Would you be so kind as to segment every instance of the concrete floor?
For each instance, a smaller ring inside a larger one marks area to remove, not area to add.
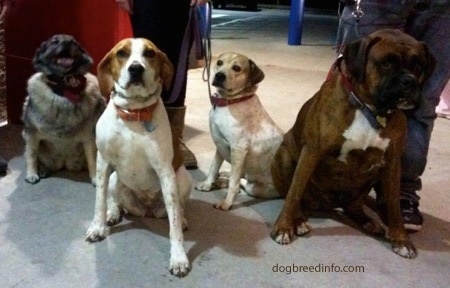
[[[166,220],[127,218],[119,225],[110,229],[109,235],[104,241],[93,244],[84,241],[84,235],[93,217],[95,193],[85,172],[78,174],[62,172],[33,186],[24,182],[25,164],[23,156],[23,142],[20,135],[21,126],[11,125],[0,128],[0,154],[9,161],[8,174],[0,179],[0,287],[289,287],[447,287],[450,280],[450,220],[448,190],[450,169],[448,163],[450,159],[450,120],[437,119],[430,148],[428,165],[424,174],[421,207],[426,221],[421,232],[410,235],[420,253],[415,260],[403,259],[392,252],[387,241],[371,238],[341,221],[325,218],[311,218],[310,222],[314,229],[307,237],[297,238],[289,246],[279,246],[268,236],[281,208],[284,200],[261,201],[239,193],[232,211],[224,212],[213,209],[212,204],[225,196],[225,189],[206,193],[194,190],[186,211],[190,229],[185,232],[185,247],[193,269],[188,276],[182,279],[171,276],[168,270],[169,256],[168,224]],[[316,15],[307,10],[302,46],[287,46],[288,10],[266,7],[257,12],[214,10],[212,50],[213,58],[226,51],[235,51],[245,54],[254,60],[267,75],[260,85],[258,95],[275,122],[285,131],[291,127],[302,104],[318,89],[334,59],[336,53],[332,49],[337,22],[336,15]],[[209,105],[207,84],[202,80],[202,69],[190,70],[189,76],[185,140],[198,158],[200,169],[190,171],[195,181],[202,181],[206,176],[215,148],[209,133],[208,120]],[[286,272],[292,265],[316,266],[321,272]],[[364,269],[363,272],[322,272],[327,269],[335,271],[343,268]]]

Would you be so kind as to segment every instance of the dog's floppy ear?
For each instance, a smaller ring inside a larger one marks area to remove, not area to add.
[[[158,55],[160,59],[161,67],[161,76],[163,83],[163,85],[164,89],[169,90],[171,86],[174,70],[173,66],[171,62],[165,53],[159,50]]]
[[[251,86],[253,86],[259,83],[264,79],[265,75],[263,71],[250,59],[249,58],[250,74],[249,80],[250,79]]]
[[[112,68],[111,62],[112,62],[114,54],[113,50],[110,51],[110,52],[106,54],[102,60],[99,63],[97,67],[97,78],[98,80],[101,93],[103,96],[109,99],[110,94],[114,86],[114,79],[112,73],[113,73]]]
[[[372,38],[367,37],[354,42],[353,42],[345,46],[343,54],[344,61],[347,69],[351,74],[352,78],[356,79],[360,83],[364,82],[365,77],[365,73],[368,55],[370,50],[375,44],[381,40],[380,36]]]

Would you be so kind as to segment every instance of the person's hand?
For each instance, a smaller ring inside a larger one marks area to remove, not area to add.
[[[8,10],[11,6],[12,2],[12,0],[0,0],[0,19],[4,19],[6,16]]]
[[[117,4],[118,4],[120,8],[131,14],[132,14],[133,10],[133,0],[115,0]]]

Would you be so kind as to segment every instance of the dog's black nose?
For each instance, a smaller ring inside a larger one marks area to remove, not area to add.
[[[407,73],[401,76],[399,80],[400,80],[400,84],[403,90],[404,89],[409,90],[416,89],[418,84],[417,78],[414,75]]]
[[[226,79],[226,75],[224,74],[225,73],[220,72],[216,73],[214,77],[213,82],[212,84],[214,85],[218,85],[223,83]]]
[[[142,75],[144,71],[144,67],[140,64],[136,62],[137,63],[133,63],[129,66],[128,70],[132,77],[142,76],[140,75]]]

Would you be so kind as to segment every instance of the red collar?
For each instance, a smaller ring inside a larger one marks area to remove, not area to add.
[[[217,107],[223,107],[227,106],[241,102],[245,101],[253,97],[256,94],[253,94],[239,98],[230,99],[226,99],[221,97],[216,97],[219,95],[216,93],[211,96],[210,97],[211,104],[212,104],[214,108]]]
[[[81,75],[65,75],[62,79],[55,81],[53,80],[51,75],[44,77],[44,80],[51,88],[53,92],[64,97],[74,104],[78,104],[81,100],[82,93],[86,86],[87,80],[85,76]]]
[[[116,105],[114,105],[116,109],[118,115],[122,120],[127,121],[149,122],[152,120],[153,116],[154,109],[155,109],[158,103],[158,101],[150,106],[138,109],[130,109],[130,110],[122,108]]]

